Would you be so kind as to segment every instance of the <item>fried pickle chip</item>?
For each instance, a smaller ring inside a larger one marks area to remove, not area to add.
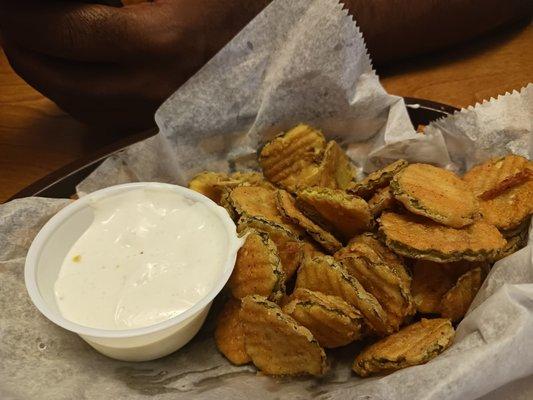
[[[274,190],[276,188],[273,184],[266,180],[262,173],[258,172],[235,172],[230,175],[230,181],[237,182],[239,184],[235,184],[234,187],[240,185],[244,184],[250,186],[257,186],[265,188]]]
[[[317,172],[317,178],[309,180],[306,184],[307,187],[314,186],[320,186],[335,189],[346,189],[350,184],[354,177],[354,171],[351,163],[345,152],[341,148],[338,143],[332,140],[327,143],[322,160],[320,162]]]
[[[528,241],[529,225],[530,221],[526,219],[525,223],[521,224],[519,228],[514,232],[506,238],[507,242],[506,246],[501,250],[496,259],[497,260],[501,259],[510,255],[526,246]],[[502,232],[503,235],[506,236],[506,232]]]
[[[366,291],[358,280],[349,274],[342,265],[329,256],[324,257],[306,258],[298,271],[295,288],[303,288],[331,295],[340,297],[360,311],[364,317],[370,328],[380,335],[388,334],[392,331],[387,321],[387,314],[374,296]]]
[[[533,166],[531,166],[508,178],[501,182],[491,190],[486,192],[482,196],[478,197],[483,200],[489,200],[498,196],[503,193],[507,190],[524,182],[533,180]]]
[[[427,219],[411,215],[403,215],[384,211],[380,219],[380,232],[385,239],[386,245],[398,254],[415,259],[422,259],[439,262],[446,262],[463,260],[476,261],[493,260],[507,243],[499,231],[492,225],[482,220],[476,222],[462,229],[457,229],[441,225]]]
[[[411,285],[411,278],[409,273],[407,270],[401,257],[396,254],[378,240],[373,233],[366,232],[351,239],[347,246],[338,251],[334,256],[339,260],[346,256],[355,255],[362,258],[368,262],[374,264],[386,264],[401,280],[406,288]]]
[[[303,242],[304,258],[312,258],[326,255],[325,253],[321,251],[321,249],[314,241],[310,240],[304,240]]]
[[[482,272],[481,268],[474,268],[460,277],[455,285],[444,294],[440,303],[440,312],[442,317],[448,318],[455,322],[463,318],[477,293],[480,288],[484,278]]]
[[[287,132],[275,138],[266,144],[262,149],[259,156],[259,160],[264,176],[270,181],[289,190],[293,190],[298,184],[298,179],[308,175],[312,175],[314,171],[308,171],[308,167],[316,165],[318,161],[322,158],[326,145],[326,141],[322,133],[307,125],[300,124]]]
[[[386,264],[372,263],[356,255],[345,255],[339,260],[349,273],[359,281],[365,290],[373,295],[381,305],[387,314],[387,323],[392,331],[397,331],[407,317],[414,314],[415,310],[413,300],[411,294],[409,285],[405,285],[401,278]]]
[[[408,165],[407,161],[400,159],[380,169],[369,174],[366,178],[359,182],[352,183],[346,190],[351,193],[366,199],[370,198],[378,189],[388,186],[393,176],[402,170]]]
[[[479,204],[472,191],[468,188],[467,184],[452,172],[427,164],[411,164],[395,175],[390,183],[391,194],[412,213],[424,216],[442,224],[456,228],[460,228],[471,224],[479,214]]]
[[[244,337],[244,332],[239,313],[240,313],[241,303],[238,299],[230,298],[225,304],[217,319],[216,326],[214,333],[215,341],[217,347],[222,354],[231,362],[236,365],[243,365],[252,361],[246,352]]]
[[[231,189],[240,185],[253,186],[260,186],[266,188],[275,189],[273,185],[270,182],[266,181],[262,174],[255,172],[236,172],[229,175],[224,173],[206,172],[202,172],[194,177],[189,183],[189,188],[205,195],[214,201],[218,204],[221,204],[221,199],[224,189]]]
[[[243,325],[245,336],[245,348],[256,367],[266,374],[275,375],[302,375],[309,374],[315,376],[322,376],[327,371],[326,354],[308,329],[300,325],[292,318],[284,313],[277,305],[258,295],[246,296],[242,301],[240,316]]]
[[[467,183],[477,197],[481,199],[488,200],[495,197],[508,189],[529,179],[531,172],[529,162],[526,158],[516,155],[511,155],[491,159],[484,163],[476,166],[471,169],[463,176],[463,180]]]
[[[440,313],[440,303],[442,298],[447,291],[453,287],[454,281],[453,277],[449,274],[445,263],[436,263],[431,261],[421,260],[417,260],[412,268],[413,273],[411,291],[418,312],[428,314],[436,314]]]
[[[222,190],[219,184],[221,182],[230,180],[228,174],[222,173],[209,172],[205,171],[200,173],[191,179],[188,186],[190,190],[191,189],[204,195],[212,200],[218,204],[220,204],[220,200],[222,192]]]
[[[337,233],[337,236],[345,240],[349,239],[356,235],[369,229],[371,225],[372,219],[368,205],[364,200],[359,197],[347,194],[345,191],[320,187],[311,187],[298,192],[296,201],[297,207],[305,213],[309,218],[329,231]]]
[[[240,299],[248,295],[255,294],[263,295],[273,301],[277,301],[283,296],[285,289],[285,277],[277,249],[274,243],[266,233],[248,230],[245,242],[238,252],[235,266],[229,281],[229,286],[234,297]]]
[[[533,214],[533,180],[529,180],[507,190],[501,194],[489,200],[484,200],[480,201],[480,208],[484,219],[488,222],[494,225],[501,230],[509,231],[519,227],[523,223]]]
[[[388,210],[392,210],[397,207],[397,202],[393,196],[390,190],[390,186],[386,186],[386,187],[378,189],[372,197],[368,200],[368,204],[371,213],[374,217],[378,217],[383,211]]]
[[[277,208],[276,201],[276,190],[273,190],[257,186],[238,186],[229,193],[228,201],[238,216],[246,215],[251,216],[260,216],[277,223],[283,223],[284,220]]]
[[[283,306],[283,312],[289,315],[302,325],[310,330],[313,335],[322,347],[329,348],[333,348],[346,345],[362,337],[363,321],[361,314],[352,306],[339,297],[327,295],[319,292],[310,291],[306,289],[300,288],[293,293],[290,302]]]
[[[280,189],[277,193],[277,205],[280,212],[288,219],[301,227],[318,243],[328,252],[333,253],[342,247],[342,245],[333,235],[316,224],[302,213],[296,206],[295,199],[287,192]]]
[[[353,369],[357,374],[363,377],[379,373],[386,373],[412,366],[426,363],[441,353],[452,344],[455,333],[450,320],[442,318],[424,319],[406,327],[398,332],[379,341],[365,348],[355,359]]]
[[[298,268],[304,256],[304,244],[296,235],[283,225],[259,216],[247,216],[245,215],[238,220],[238,232],[240,233],[249,228],[255,229],[257,231],[267,233],[276,246],[286,278],[286,280],[290,280]]]
[[[305,231],[283,215],[278,209],[276,197],[277,190],[273,190],[265,187],[249,186],[239,186],[228,192],[228,194],[223,193],[221,202],[226,208],[230,214],[235,216],[237,220],[239,216],[258,217],[266,219],[274,223],[282,225],[293,233],[299,237],[305,235]]]

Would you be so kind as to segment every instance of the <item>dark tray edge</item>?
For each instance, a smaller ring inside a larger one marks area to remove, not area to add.
[[[73,188],[87,176],[102,162],[109,156],[121,150],[130,145],[154,135],[157,133],[157,128],[153,129],[129,136],[110,145],[104,147],[96,152],[78,159],[64,166],[40,179],[21,190],[9,198],[6,202],[20,198],[33,196],[54,197],[59,197],[70,198],[74,192]],[[427,100],[408,97],[403,98],[407,106],[412,120],[414,114],[418,114],[418,123],[422,124],[426,124],[433,120],[440,118],[459,110],[452,106]]]

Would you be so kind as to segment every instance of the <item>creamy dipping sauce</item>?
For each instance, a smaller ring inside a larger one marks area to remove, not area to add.
[[[70,249],[62,264],[54,289],[59,310],[66,319],[88,327],[116,330],[142,327],[152,325],[174,317],[188,309],[209,293],[221,275],[229,245],[226,230],[221,220],[203,204],[194,201],[174,192],[154,189],[136,189],[96,201],[91,205],[94,210],[94,221]]]

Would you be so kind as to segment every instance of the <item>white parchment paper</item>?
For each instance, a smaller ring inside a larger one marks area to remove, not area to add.
[[[279,131],[303,121],[321,128],[327,136],[339,140],[361,172],[367,172],[400,157],[414,161],[429,162],[460,171],[493,155],[515,152],[533,157],[533,85],[430,124],[424,136],[414,131],[401,98],[386,94],[373,70],[362,37],[353,21],[335,0],[276,0],[210,62],[162,105],[155,116],[161,133],[109,158],[77,188],[80,195],[114,184],[133,181],[160,181],[184,184],[194,174],[204,169],[223,170],[255,168],[256,148]],[[233,367],[217,352],[212,337],[212,316],[218,311],[216,303],[205,326],[190,344],[172,355],[156,361],[135,364],[115,361],[100,355],[76,336],[50,323],[32,305],[24,287],[23,270],[25,253],[39,228],[70,200],[27,198],[0,205],[0,399],[190,399],[275,399],[280,398],[309,399],[474,399],[512,381],[519,380],[488,396],[492,398],[525,398],[533,392],[530,376],[533,372],[533,242],[530,236],[529,246],[494,265],[467,316],[459,326],[456,341],[450,349],[426,365],[409,368],[384,377],[361,380],[352,374],[349,368],[360,344],[329,352],[333,370],[323,379],[276,379],[258,375],[252,366]]]

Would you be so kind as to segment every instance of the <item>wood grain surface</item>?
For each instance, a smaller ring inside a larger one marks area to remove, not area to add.
[[[460,107],[464,107],[515,89],[519,89],[533,80],[533,25],[504,30],[439,54],[421,57],[378,70],[384,87],[391,93],[403,96],[424,98]],[[50,101],[24,83],[10,68],[2,52],[0,50],[0,203],[29,184],[62,166],[82,156],[90,153],[121,138],[119,133],[84,126],[61,111]]]

